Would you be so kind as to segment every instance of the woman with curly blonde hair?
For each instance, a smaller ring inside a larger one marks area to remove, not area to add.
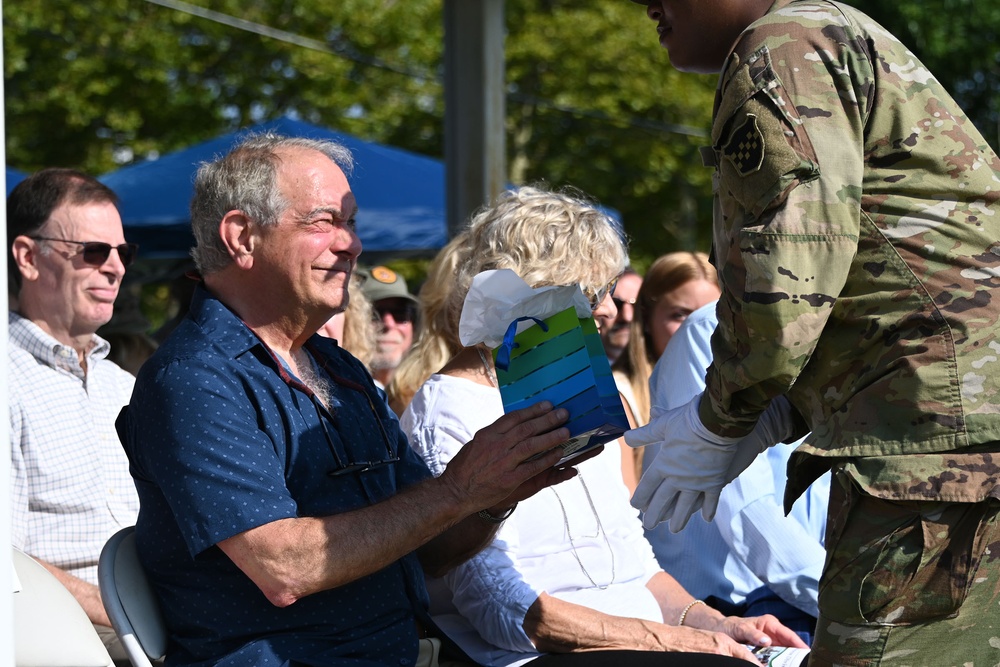
[[[645,274],[635,304],[635,315],[630,327],[629,341],[626,348],[613,365],[614,375],[634,428],[648,423],[650,411],[649,378],[655,365],[673,334],[691,312],[719,298],[720,292],[716,271],[705,253],[680,251],[664,255],[655,260]],[[642,470],[642,448],[637,448],[625,453],[623,473],[630,490],[634,491]]]
[[[417,295],[418,300],[419,318],[422,324],[418,337],[397,368],[386,390],[389,405],[397,415],[401,415],[417,390],[431,375],[439,370],[462,349],[457,326],[462,303],[453,303],[449,298],[455,287],[455,278],[459,265],[464,261],[467,242],[467,232],[461,232],[439,251],[430,265],[427,276]]]
[[[434,618],[478,665],[511,667],[529,662],[539,667],[698,666],[746,665],[730,656],[753,659],[743,644],[789,640],[795,636],[769,617],[729,618],[697,601],[657,564],[622,480],[620,442],[610,442],[598,455],[576,464],[577,476],[559,485],[546,488],[499,515],[479,513],[480,519],[497,524],[498,530],[482,551],[429,584]],[[611,290],[626,263],[625,247],[616,223],[575,192],[554,192],[524,186],[501,195],[495,203],[475,214],[468,231],[465,261],[453,275],[453,287],[444,310],[452,315],[452,330],[457,329],[461,307],[474,276],[489,269],[511,269],[531,286],[580,285],[595,314],[615,316]],[[464,348],[419,388],[400,420],[412,447],[438,476],[473,433],[489,426],[504,410],[489,349],[480,345]]]

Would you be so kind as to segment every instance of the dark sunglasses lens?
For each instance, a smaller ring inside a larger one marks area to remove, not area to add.
[[[409,306],[395,306],[391,307],[376,307],[375,312],[379,320],[383,320],[386,314],[391,315],[394,321],[398,323],[404,323],[413,321],[415,314],[415,309]]]
[[[129,243],[118,246],[118,250],[120,258],[124,266],[127,267],[132,264],[136,257],[138,249],[138,245],[134,243]]]
[[[102,266],[108,259],[113,248],[117,250],[122,264],[127,267],[132,263],[135,257],[137,249],[137,244],[122,244],[118,246],[111,246],[110,244],[99,242],[93,242],[84,244],[83,251],[83,258],[85,263],[95,266]]]
[[[83,259],[85,263],[96,266],[101,266],[108,260],[112,247],[110,244],[98,242],[90,242],[83,245]]]

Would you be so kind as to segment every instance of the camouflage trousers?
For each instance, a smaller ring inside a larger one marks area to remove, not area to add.
[[[832,484],[827,537],[827,562],[820,582],[819,617],[809,667],[847,666],[938,667],[995,667],[1000,663],[1000,502],[964,503],[883,500],[866,495],[842,472]]]

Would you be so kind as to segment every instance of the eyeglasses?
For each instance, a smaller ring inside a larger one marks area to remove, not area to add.
[[[106,263],[113,248],[117,251],[123,266],[127,267],[131,265],[137,255],[138,245],[134,243],[125,243],[115,246],[102,242],[87,242],[40,236],[30,236],[29,238],[39,241],[55,241],[73,244],[82,246],[82,257],[84,262],[89,265],[99,267]]]
[[[416,316],[416,307],[411,303],[407,302],[402,304],[382,304],[384,305],[373,304],[373,320],[381,322],[387,314],[392,316],[393,320],[397,323],[406,323],[414,321]]]
[[[326,425],[326,420],[320,411],[319,418],[331,452],[336,463],[336,468],[326,473],[330,477],[337,477],[354,473],[361,473],[397,463],[401,460],[392,450],[386,430],[375,409],[370,396],[361,388],[356,388],[350,384],[338,383],[338,386],[362,393],[367,399],[372,417],[378,426],[386,452],[385,458],[377,461],[344,461],[338,451]]]
[[[583,290],[589,301],[592,312],[596,311],[609,293],[613,294],[618,281],[618,276],[603,287],[595,291],[585,288]]]
[[[329,413],[312,391],[303,385],[313,402],[327,442],[336,465],[335,469],[328,471],[327,475],[332,478],[354,473],[361,473],[400,462],[400,458],[392,449],[389,438],[382,421],[379,417],[371,397],[363,387],[351,381],[336,375],[328,368],[327,360],[323,359],[321,363],[322,370],[333,380],[337,387],[360,393],[366,398],[372,417],[378,427],[386,452],[385,458],[375,461],[345,461],[338,451],[335,442],[328,429],[324,412]]]

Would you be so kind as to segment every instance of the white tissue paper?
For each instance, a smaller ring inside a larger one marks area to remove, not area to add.
[[[511,322],[523,317],[544,319],[573,306],[579,318],[590,318],[592,313],[589,301],[578,285],[531,287],[510,268],[482,272],[475,277],[464,302],[459,325],[459,336],[463,345],[468,347],[483,343],[492,349],[499,347]],[[535,324],[529,319],[519,323],[517,331],[521,332]]]

